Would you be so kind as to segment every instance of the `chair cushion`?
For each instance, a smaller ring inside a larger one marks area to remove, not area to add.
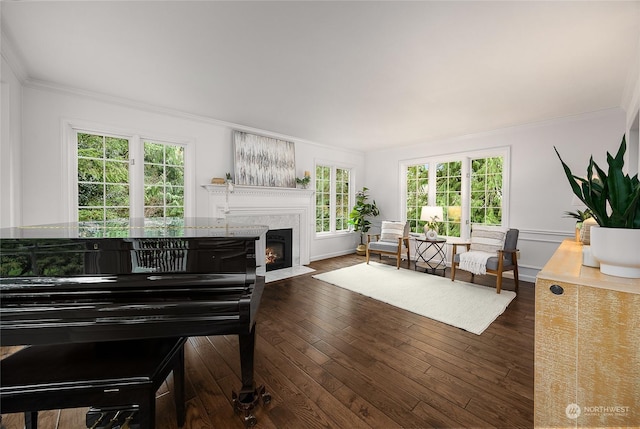
[[[486,268],[492,270],[497,270],[498,266],[498,256],[487,259]],[[506,270],[514,265],[511,259],[510,253],[505,255],[503,262],[503,269]],[[458,263],[460,262],[460,254],[456,254],[454,257],[454,261]]]
[[[369,251],[378,251],[389,252],[394,253],[398,251],[398,243],[396,238],[396,241],[385,241],[381,240],[376,242],[369,243]],[[405,247],[403,244],[402,248],[404,249]]]
[[[495,253],[499,250],[503,249],[504,247],[505,240],[508,229],[500,226],[494,226],[474,225],[471,234],[471,243],[470,250],[485,251],[483,252]]]
[[[397,244],[398,238],[403,238],[406,223],[404,222],[387,221],[383,221],[381,226],[381,230],[380,241],[391,241],[395,243],[397,248]]]

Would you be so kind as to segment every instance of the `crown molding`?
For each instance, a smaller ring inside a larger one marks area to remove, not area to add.
[[[165,115],[181,119],[210,124],[226,128],[274,138],[277,139],[315,146],[327,149],[335,150],[334,146],[302,139],[288,135],[231,122],[160,106],[112,95],[90,91],[42,80],[27,78],[23,81],[23,86],[34,89],[53,92],[65,95],[73,95],[97,101],[134,109],[146,112]],[[342,148],[343,151],[361,155],[363,152],[346,148]]]
[[[17,51],[14,44],[4,31],[0,31],[1,42],[0,45],[0,52],[2,57],[7,63],[16,77],[23,86],[28,80],[28,74],[24,65],[24,62],[18,50]]]

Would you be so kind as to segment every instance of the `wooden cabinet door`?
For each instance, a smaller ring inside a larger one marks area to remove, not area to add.
[[[577,399],[581,413],[577,420],[579,427],[640,427],[640,295],[586,286],[579,286],[578,313]]]
[[[575,417],[576,387],[577,353],[578,287],[574,284],[538,279],[535,288],[535,377],[534,400],[535,408],[534,423],[535,427],[559,427],[563,428],[576,427],[577,421]]]

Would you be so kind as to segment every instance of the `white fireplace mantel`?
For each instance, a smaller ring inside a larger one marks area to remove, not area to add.
[[[230,193],[236,195],[250,196],[269,197],[292,198],[309,198],[315,194],[315,190],[295,188],[270,187],[241,185],[232,185]],[[216,194],[226,195],[228,187],[228,185],[224,184],[220,185],[216,184],[206,184],[200,185],[211,194],[218,195]]]
[[[315,211],[314,190],[306,189],[265,187],[241,185],[222,185],[206,184],[201,186],[209,192],[209,213],[210,217],[227,219],[234,222],[245,224],[266,225],[269,229],[292,228],[293,234],[293,266],[307,265],[310,261],[310,243],[311,235],[315,229]],[[256,244],[256,255],[264,254],[265,241],[263,236]]]

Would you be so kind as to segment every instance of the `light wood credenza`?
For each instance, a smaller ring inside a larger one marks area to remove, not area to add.
[[[582,266],[582,244],[569,239],[564,241],[537,277],[535,289],[535,381],[534,394],[535,410],[534,423],[537,428],[563,427],[640,427],[640,279],[628,279],[601,274],[599,269]]]

